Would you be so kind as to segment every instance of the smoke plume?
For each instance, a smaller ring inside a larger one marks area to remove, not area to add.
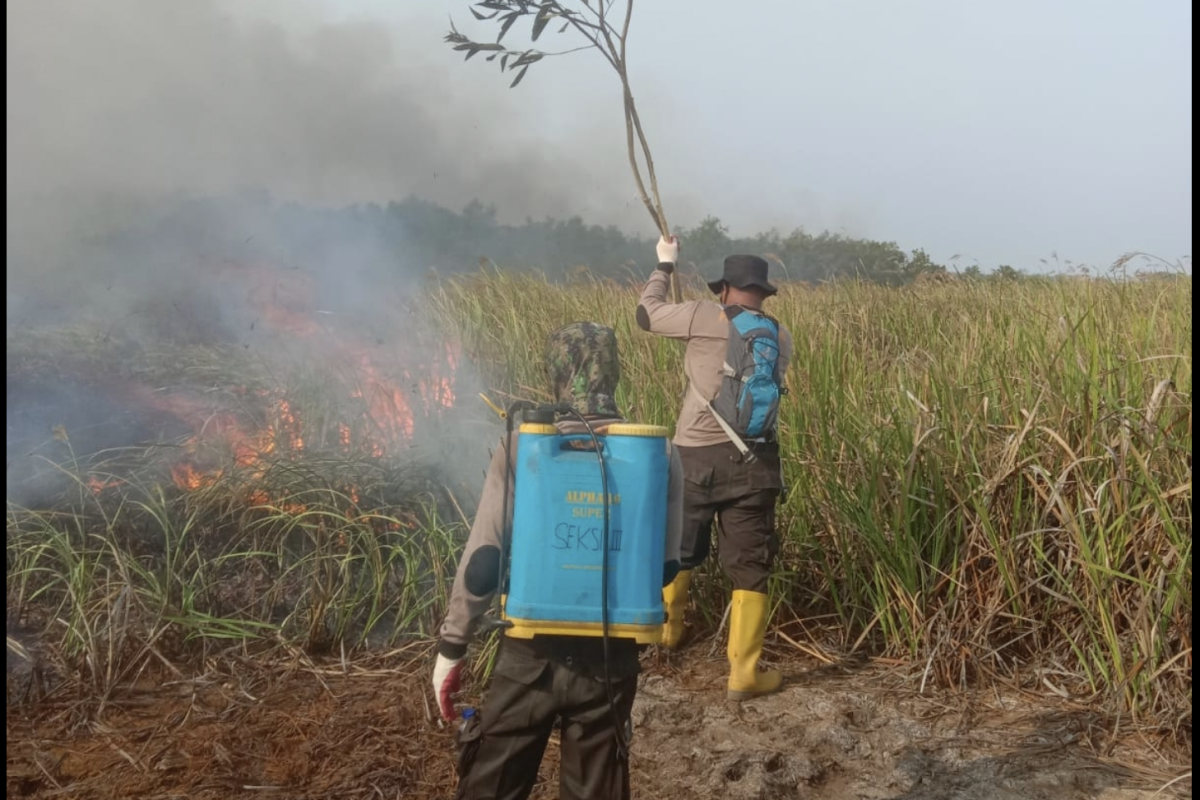
[[[622,170],[622,141],[616,128],[596,132],[604,146],[580,140],[569,150],[549,147],[539,136],[537,97],[515,98],[491,70],[459,64],[440,41],[446,21],[426,17],[409,36],[370,22],[320,22],[299,4],[247,4],[209,0],[168,3],[151,0],[16,0],[7,4],[7,299],[11,356],[13,328],[84,319],[144,342],[216,338],[252,347],[278,346],[253,332],[255,317],[227,264],[254,264],[303,273],[324,312],[338,319],[388,326],[400,300],[420,283],[422,266],[406,260],[402,242],[384,241],[368,226],[307,214],[303,209],[395,200],[412,195],[457,209],[475,196],[496,204],[506,219],[628,208],[629,178]],[[37,437],[67,402],[44,403],[45,392],[25,383],[9,412],[9,439]],[[58,385],[77,415],[81,386]],[[94,404],[110,416],[121,403]],[[281,213],[279,203],[298,204]]]

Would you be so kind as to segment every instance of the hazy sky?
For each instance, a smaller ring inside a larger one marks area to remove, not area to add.
[[[1023,0],[985,3],[948,0],[642,0],[636,4],[631,43],[632,76],[663,186],[699,197],[701,206],[743,232],[771,225],[824,227],[925,248],[942,261],[960,253],[962,263],[1010,263],[1033,269],[1056,251],[1059,258],[1105,266],[1128,250],[1144,250],[1171,259],[1191,254],[1192,182],[1191,3],[1184,0]],[[604,114],[620,116],[619,98],[565,87],[604,85],[616,80],[587,52],[559,59],[553,76],[543,69],[512,91],[478,58],[461,65],[448,53],[444,67],[461,69],[463,81],[489,82],[515,104],[551,101],[565,117],[607,100]],[[402,18],[400,0],[324,0],[342,14]],[[439,0],[463,30],[481,31],[462,2]],[[437,33],[397,21],[394,28],[401,39]]]
[[[1037,269],[1041,258],[1106,266],[1127,251],[1147,251],[1171,260],[1191,255],[1191,4],[1182,0],[1011,0],[1005,3],[917,0],[637,0],[630,44],[631,76],[673,225],[686,226],[716,214],[737,233],[802,226],[924,247],[937,261]],[[458,207],[474,196],[494,203],[508,219],[571,213],[653,234],[627,169],[618,82],[596,53],[583,52],[538,63],[516,90],[479,56],[467,63],[441,42],[451,16],[464,32],[492,35],[458,0],[13,0],[7,3],[8,229],[23,230],[12,202],[52,190],[142,193],[178,189],[221,191],[240,185],[264,186],[280,197],[332,203],[399,198],[411,192]],[[547,34],[540,45],[569,47],[574,39]],[[48,224],[41,210],[28,223]]]

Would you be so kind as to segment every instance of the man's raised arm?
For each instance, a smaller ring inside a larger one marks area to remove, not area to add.
[[[691,333],[692,322],[698,306],[696,301],[674,304],[668,302],[667,297],[671,276],[679,256],[679,242],[673,235],[669,240],[661,238],[656,248],[659,264],[646,283],[640,296],[636,314],[637,324],[642,330],[670,338],[687,339]]]

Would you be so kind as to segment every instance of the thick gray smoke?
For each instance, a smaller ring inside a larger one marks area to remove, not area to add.
[[[493,69],[457,64],[440,40],[446,21],[427,18],[405,32],[403,43],[393,40],[390,28],[367,23],[305,24],[294,13],[273,22],[250,12],[291,9],[291,5],[224,4],[210,0],[164,3],[147,0],[18,0],[7,4],[8,199],[98,193],[143,196],[177,190],[211,194],[245,186],[268,188],[275,196],[315,203],[388,201],[410,193],[456,207],[479,194],[491,194],[512,217],[603,207],[630,193],[626,175],[612,176],[607,167],[620,163],[622,138],[607,139],[605,149],[581,141],[571,151],[577,156],[612,150],[597,168],[556,154],[538,136],[536,99],[505,92]],[[607,187],[594,179],[609,174]]]
[[[593,118],[574,122],[565,138],[551,99],[525,88],[509,92],[506,80],[479,59],[466,64],[441,41],[448,22],[437,12],[409,8],[410,23],[322,22],[305,2],[194,0],[178,3],[149,0],[16,0],[7,4],[7,216],[8,311],[20,316],[30,296],[78,315],[125,316],[123,287],[135,286],[139,293],[181,280],[202,260],[263,256],[277,260],[300,249],[313,261],[312,230],[302,242],[257,200],[223,204],[165,232],[156,218],[167,208],[178,210],[178,195],[206,198],[247,191],[315,207],[396,201],[411,195],[455,209],[476,198],[495,205],[502,221],[580,214],[590,221],[621,224],[632,230],[652,234],[628,173],[615,77],[596,73]],[[377,242],[377,232],[366,227],[327,231],[343,251],[327,267],[339,289],[378,297],[376,276],[349,276],[360,265],[385,266],[391,279],[429,267],[409,259],[401,241]],[[676,215],[687,205],[675,200]]]
[[[226,263],[258,263],[304,271],[328,312],[350,319],[385,322],[392,301],[419,283],[424,265],[407,262],[402,242],[382,240],[370,227],[329,221],[296,209],[281,217],[279,202],[329,208],[418,197],[456,209],[475,197],[494,203],[507,220],[609,209],[626,209],[644,224],[644,210],[630,203],[619,127],[596,131],[597,143],[578,141],[569,152],[553,148],[538,137],[537,103],[507,91],[491,70],[446,57],[443,18],[428,17],[401,43],[383,26],[360,22],[332,24],[305,19],[300,4],[138,0],[16,0],[7,4],[7,298],[11,350],[13,326],[34,327],[48,321],[92,321],[147,343],[164,334],[185,338],[214,331],[249,347],[266,346],[250,334],[243,300],[211,278]],[[9,439],[42,437],[49,415],[15,415],[10,401]],[[44,408],[40,392],[27,389],[18,406]],[[617,104],[606,117],[621,122]]]

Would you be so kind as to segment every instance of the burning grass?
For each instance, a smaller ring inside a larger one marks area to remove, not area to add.
[[[52,510],[8,507],[7,599],[10,624],[18,623],[35,655],[24,658],[62,677],[78,677],[83,698],[102,703],[119,687],[135,681],[147,667],[202,662],[227,647],[296,646],[311,654],[342,653],[427,639],[437,623],[462,532],[462,520],[446,517],[450,497],[432,469],[371,456],[332,459],[288,454],[239,465],[235,457],[194,486],[178,479],[178,470],[137,472],[122,462],[69,475],[74,487]],[[143,451],[120,453],[121,461],[152,465],[159,455]],[[27,692],[28,685],[10,682],[10,691]]]
[[[793,332],[798,346],[782,423],[789,494],[782,511],[783,559],[772,587],[775,643],[827,660],[868,653],[910,665],[914,688],[1005,682],[1083,703],[1167,732],[1191,737],[1191,282],[954,282],[902,290],[855,284],[783,288],[772,309]],[[85,432],[64,419],[58,435],[27,443],[18,464],[61,476],[52,498],[15,505],[10,450],[7,601],[17,643],[101,700],[150,669],[258,646],[287,647],[344,658],[373,644],[428,640],[441,613],[472,498],[446,488],[451,429],[476,475],[501,429],[463,383],[461,362],[479,365],[495,397],[545,397],[540,344],[554,326],[586,317],[614,324],[621,339],[625,375],[619,399],[630,418],[670,425],[683,387],[680,348],[635,329],[635,290],[598,280],[557,288],[537,279],[490,272],[447,283],[430,293],[428,311],[460,347],[424,365],[317,324],[284,328],[305,344],[272,361],[239,343],[142,346],[82,328],[9,334],[9,379],[77,380],[96,396],[140,410],[139,447],[77,447]],[[719,627],[727,586],[711,564],[698,581],[694,622],[710,632]]]
[[[470,504],[472,487],[459,464],[476,474],[487,451],[476,429],[487,409],[456,410],[455,390],[471,382],[456,368],[457,352],[411,325],[399,349],[321,320],[293,309],[261,318],[254,339],[154,340],[89,324],[8,333],[9,412],[7,542],[10,698],[41,690],[30,682],[51,673],[88,700],[102,702],[154,666],[199,662],[231,645],[244,649],[285,646],[313,653],[345,653],[427,639],[437,623],[464,522],[458,501]]]

